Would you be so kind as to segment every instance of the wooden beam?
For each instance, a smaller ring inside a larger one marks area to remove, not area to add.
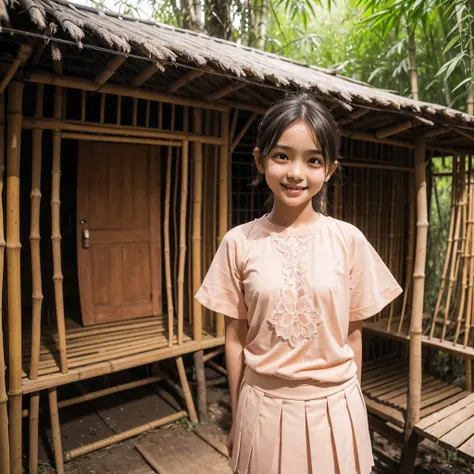
[[[254,113],[249,117],[249,118],[241,130],[238,135],[232,143],[232,144],[230,148],[230,152],[232,153],[239,143],[247,131],[248,129],[254,121],[258,114]]]
[[[2,93],[22,63],[26,62],[32,51],[32,47],[29,45],[21,44],[18,51],[17,56],[5,74],[3,78],[0,82],[0,93]]]
[[[110,59],[107,63],[104,69],[98,73],[94,80],[95,83],[99,86],[101,86],[107,82],[113,75],[120,66],[124,63],[128,56],[122,55],[117,55]]]
[[[222,98],[248,85],[248,83],[243,81],[241,81],[232,84],[205,96],[204,97],[205,100],[210,100],[210,101]]]
[[[354,120],[358,119],[367,114],[370,112],[370,109],[361,108],[350,114],[348,116],[343,118],[343,119],[338,120],[338,124],[341,126],[345,125],[353,121]]]
[[[469,140],[474,141],[474,135],[472,135],[462,130],[453,127],[453,130],[462,136],[469,139]]]
[[[443,128],[438,128],[431,130],[427,131],[425,134],[425,138],[429,138],[444,134],[449,133],[451,130],[447,127],[441,127]]]
[[[170,93],[175,93],[179,89],[189,82],[201,76],[207,72],[212,72],[212,69],[208,66],[204,66],[203,68],[196,70],[190,70],[182,76],[176,80],[169,86],[168,91]]]
[[[113,95],[129,97],[135,97],[141,99],[194,107],[200,107],[204,109],[223,111],[229,110],[226,105],[216,103],[212,104],[203,100],[174,96],[170,94],[135,88],[131,88],[120,85],[105,84],[98,87],[94,81],[64,75],[60,75],[45,73],[31,73],[27,79],[29,82],[55,85],[89,91],[98,91]]]
[[[139,87],[157,72],[164,72],[164,68],[161,64],[157,62],[152,62],[154,63],[149,64],[146,68],[131,81],[131,85],[135,87]]]
[[[393,125],[375,132],[375,137],[378,139],[383,139],[396,134],[400,133],[409,129],[419,124],[413,122],[411,119],[406,121]]]

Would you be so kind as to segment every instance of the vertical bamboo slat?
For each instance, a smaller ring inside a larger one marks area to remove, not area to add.
[[[183,340],[184,324],[184,276],[186,252],[186,215],[187,209],[188,175],[188,148],[189,144],[187,140],[184,140],[182,150],[182,174],[180,212],[180,233],[179,256],[179,270],[177,282],[178,298],[178,345],[182,344]]]
[[[57,395],[57,390],[55,387],[48,390],[51,427],[53,442],[54,455],[56,467],[57,474],[64,474],[64,462],[62,444],[61,438],[59,417]]]
[[[39,411],[40,393],[36,392],[30,395],[29,429],[29,474],[37,474],[38,470],[38,445],[39,439],[38,435],[39,427]]]
[[[60,203],[61,163],[61,134],[59,130],[53,130],[53,137],[52,185],[51,204],[52,235],[51,236],[52,243],[53,263],[53,275],[55,299],[57,325],[60,357],[60,368],[62,373],[68,373],[68,364],[66,350],[66,338],[64,308],[62,264],[61,257]],[[63,98],[61,87],[55,87],[54,114],[55,119],[61,119],[62,103]]]
[[[405,431],[405,441],[407,442],[412,435],[415,424],[419,421],[420,415],[422,376],[422,347],[421,340],[424,296],[425,273],[427,238],[429,224],[428,220],[425,161],[425,144],[424,135],[420,133],[415,142],[415,176],[417,211],[417,226],[415,261],[414,265],[412,315],[410,327],[410,369],[408,395],[407,415]]]
[[[202,273],[201,253],[202,235],[201,237],[202,219],[202,179],[203,163],[202,144],[196,142],[193,146],[194,174],[193,179],[194,183],[193,204],[192,252],[193,257],[192,266],[192,282],[193,294],[196,294],[201,284],[201,271]],[[202,341],[202,306],[197,300],[193,299],[193,339],[197,341]],[[194,108],[194,132],[200,134],[202,127],[202,114],[200,109]]]
[[[226,143],[220,147],[219,174],[219,230],[218,239],[219,245],[228,230],[228,188],[229,156],[229,112],[227,111],[221,113],[221,137]],[[222,314],[218,314],[216,318],[216,336],[219,337],[224,335],[224,318]]]
[[[31,357],[29,378],[34,381],[38,376],[38,370],[40,355],[41,323],[41,316],[43,296],[42,287],[41,265],[40,250],[40,222],[41,188],[42,150],[42,137],[43,131],[40,129],[33,129],[32,136],[32,167],[31,202],[30,237],[33,293],[32,298],[32,330]],[[35,118],[42,118],[44,85],[40,83],[37,87]]]
[[[22,356],[21,295],[20,254],[21,249],[20,236],[20,167],[23,84],[12,80],[8,88],[7,158],[6,189],[6,243],[7,265],[8,297],[9,384],[9,415],[10,437],[10,462],[12,474],[21,474],[22,470]]]
[[[171,266],[170,245],[170,221],[171,199],[171,180],[172,158],[172,147],[167,147],[166,175],[165,194],[163,231],[164,235],[164,249],[165,273],[167,296],[168,328],[169,347],[173,346],[174,330],[174,302],[172,286]]]
[[[0,95],[0,451],[2,455],[0,458],[0,472],[6,474],[10,474],[9,436],[8,429],[9,430],[7,404],[8,399],[6,389],[5,357],[4,348],[3,323],[2,319],[3,309],[3,291],[5,252],[4,220],[3,203],[4,171],[5,165],[4,152],[5,148],[4,137],[5,110],[4,97],[3,91]]]

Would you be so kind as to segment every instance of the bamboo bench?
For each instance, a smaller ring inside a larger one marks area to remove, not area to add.
[[[420,420],[415,429],[420,436],[429,439],[451,451],[455,451],[470,461],[474,459],[470,453],[474,453],[474,418],[470,418],[474,413],[474,395],[460,387],[454,386],[429,374],[423,374]],[[409,372],[408,360],[401,360],[393,355],[365,363],[363,369],[362,389],[368,410],[371,428],[401,446],[403,441],[403,430],[406,416]]]

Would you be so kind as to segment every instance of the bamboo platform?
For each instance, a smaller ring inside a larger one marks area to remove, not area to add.
[[[173,344],[168,343],[168,314],[155,317],[149,317],[85,327],[79,325],[70,319],[66,319],[66,340],[69,372],[61,374],[60,349],[55,325],[45,326],[42,330],[37,380],[30,380],[27,375],[30,361],[31,329],[26,328],[23,339],[23,393],[28,393],[129,368],[180,355],[224,344],[224,338],[216,338],[204,332],[202,341],[197,342],[192,339],[192,328],[185,324],[182,343],[178,345],[177,330],[174,331]]]
[[[459,446],[470,437],[474,437],[474,418],[470,420],[464,419],[464,427],[460,432],[464,434],[456,438],[452,436],[444,439],[436,434],[442,432],[435,426],[444,419],[444,426],[449,425],[452,429],[463,421],[462,416],[470,413],[474,414],[474,395],[461,388],[425,373],[422,377],[422,384],[420,410],[420,421],[417,425],[416,431],[422,436],[426,437],[452,451],[456,451]],[[409,361],[390,356],[364,364],[362,389],[369,414],[383,420],[388,424],[399,430],[404,428],[406,418],[409,372]],[[464,451],[473,453],[467,458],[474,461],[474,442],[470,443],[470,452],[468,446],[464,446]],[[423,429],[424,426],[430,427],[431,432]],[[466,453],[458,453],[467,457]]]

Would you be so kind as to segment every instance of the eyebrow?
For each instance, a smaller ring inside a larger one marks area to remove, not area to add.
[[[293,148],[289,146],[280,144],[277,143],[274,147],[275,148],[279,148],[285,150],[293,150]],[[313,150],[308,150],[305,152],[310,153],[314,153],[323,155],[323,154],[322,150],[318,149],[311,149]]]

